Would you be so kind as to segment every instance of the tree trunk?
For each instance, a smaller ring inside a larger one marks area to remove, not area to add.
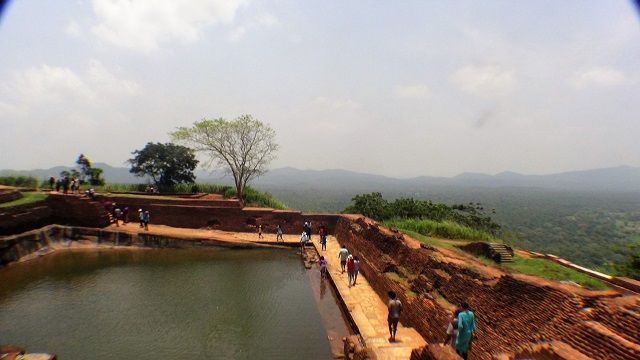
[[[243,187],[242,184],[236,184],[236,195],[241,206],[244,207],[243,191]]]

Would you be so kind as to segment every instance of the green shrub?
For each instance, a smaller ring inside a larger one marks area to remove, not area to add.
[[[384,199],[380,192],[372,192],[374,193],[357,195],[352,200],[352,204],[345,209],[342,213],[352,213],[364,215],[378,221],[390,220],[395,218],[422,219],[427,219],[439,222],[443,222],[447,221],[456,223],[491,234],[497,235],[501,227],[486,213],[481,203],[474,203],[450,205],[440,203],[434,203],[428,200],[416,200],[412,198],[398,198],[391,202]]]
[[[39,182],[37,178],[30,176],[7,176],[5,177],[0,177],[0,185],[19,187],[34,188],[38,188]]]
[[[287,209],[286,205],[269,193],[259,191],[251,187],[247,186],[244,191],[244,198],[245,204],[252,206],[273,208],[274,209]],[[224,198],[231,198],[236,196],[236,189],[229,187],[224,193]]]

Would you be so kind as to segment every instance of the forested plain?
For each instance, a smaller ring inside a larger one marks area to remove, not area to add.
[[[611,263],[621,260],[619,252],[626,251],[626,244],[640,240],[640,193],[591,192],[583,191],[565,191],[535,188],[471,188],[441,187],[422,190],[405,191],[390,189],[378,189],[387,200],[405,197],[454,204],[480,203],[493,219],[502,226],[501,236],[505,242],[524,249],[558,255],[581,265],[608,271]],[[360,192],[354,189],[300,188],[268,186],[262,189],[268,191],[291,207],[308,211],[327,212],[341,211],[351,204],[351,199]]]

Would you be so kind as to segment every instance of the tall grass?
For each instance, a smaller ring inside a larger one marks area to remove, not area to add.
[[[451,221],[437,221],[425,219],[392,219],[383,222],[385,226],[416,232],[423,235],[428,236],[450,239],[474,240],[494,242],[498,240],[493,236],[486,232],[468,227]]]
[[[19,187],[33,188],[37,188],[39,184],[39,180],[37,178],[30,176],[5,176],[0,178],[0,185]]]
[[[210,193],[223,194],[232,186],[213,184],[187,184],[184,183],[171,186],[159,188],[160,193],[188,194],[201,193]],[[92,187],[97,191],[108,192],[144,192],[149,185],[150,184],[133,184],[111,183],[103,186]]]
[[[244,191],[244,199],[246,204],[250,206],[265,207],[282,210],[288,207],[282,202],[269,193],[259,191],[251,187],[247,186]],[[235,188],[228,188],[224,193],[224,197],[227,198],[235,197],[237,193]]]

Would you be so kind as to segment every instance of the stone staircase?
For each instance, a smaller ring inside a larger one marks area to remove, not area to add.
[[[503,244],[497,243],[489,243],[490,250],[494,256],[492,257],[500,263],[506,263],[513,262],[513,250],[509,247]]]

